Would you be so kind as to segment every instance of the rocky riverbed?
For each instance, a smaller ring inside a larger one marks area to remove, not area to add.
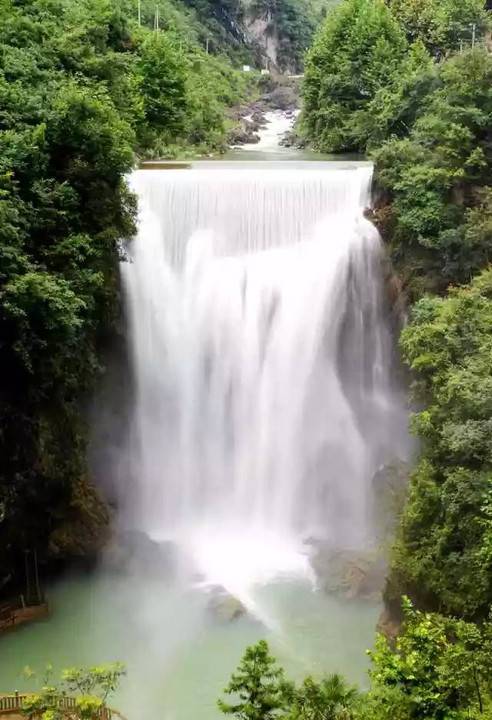
[[[228,144],[233,147],[259,143],[261,139],[261,133],[268,125],[272,112],[276,112],[290,122],[284,136],[280,140],[281,145],[292,136],[292,127],[298,114],[299,98],[298,86],[294,83],[286,80],[277,85],[277,81],[272,81],[263,94],[253,102],[230,109],[229,118],[234,124],[228,136]]]

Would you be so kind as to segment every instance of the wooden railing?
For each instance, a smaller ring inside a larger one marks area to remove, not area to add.
[[[27,694],[15,693],[7,695],[0,695],[0,715],[13,714],[18,714],[22,713],[23,702],[32,697],[32,694]],[[76,699],[70,696],[66,696],[60,699],[60,709],[69,715],[76,707]],[[98,710],[97,715],[98,720],[111,720],[116,717],[122,717],[117,713],[104,705]]]

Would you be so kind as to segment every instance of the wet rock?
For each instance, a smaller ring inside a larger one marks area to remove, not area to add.
[[[374,550],[365,552],[339,548],[323,541],[311,539],[307,542],[311,546],[310,557],[310,563],[315,573],[319,585],[326,593],[349,599],[360,599],[375,600],[381,598],[386,576],[386,563],[380,553]]]
[[[109,508],[95,487],[85,478],[80,478],[73,486],[71,499],[63,520],[50,535],[49,542],[49,554],[52,559],[63,560],[68,558],[75,559],[96,559],[110,536],[110,524],[111,520]]]
[[[158,573],[164,577],[174,576],[184,561],[177,546],[171,542],[158,542],[149,537],[146,533],[138,530],[134,530],[121,533],[113,537],[105,549],[103,563],[107,569],[117,572],[132,574],[141,574]]]
[[[231,622],[246,614],[247,610],[240,600],[226,591],[224,587],[218,586],[211,589],[211,596],[207,606],[209,610],[218,621],[225,622]]]
[[[259,142],[260,138],[256,133],[258,126],[251,122],[243,119],[239,125],[231,130],[228,135],[228,145],[239,145]]]
[[[264,100],[271,109],[277,109],[286,111],[289,110],[293,111],[297,108],[299,100],[296,91],[291,86],[281,86],[278,87],[270,93],[264,96]]]
[[[391,613],[390,608],[385,607],[380,615],[377,626],[377,632],[384,636],[390,643],[394,643],[400,632],[402,622],[401,617]]]
[[[267,121],[264,110],[258,109],[251,114],[251,121],[255,124],[257,128],[263,127],[267,122]]]
[[[303,149],[307,147],[307,141],[298,134],[295,128],[284,134],[280,141],[280,145],[284,147],[294,147],[299,149]]]
[[[373,522],[379,540],[385,540],[393,536],[397,522],[404,505],[410,473],[410,464],[399,459],[395,459],[391,462],[381,466],[374,475],[371,482],[373,499]]]

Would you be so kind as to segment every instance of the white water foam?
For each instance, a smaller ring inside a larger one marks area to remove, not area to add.
[[[281,140],[285,134],[292,130],[296,119],[300,112],[298,111],[287,113],[281,110],[275,110],[265,113],[265,125],[258,131],[259,142],[255,143],[249,143],[239,146],[241,150],[267,153],[272,152],[276,153],[284,149],[281,144]]]

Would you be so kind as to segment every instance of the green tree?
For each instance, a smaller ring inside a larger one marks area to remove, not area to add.
[[[247,648],[239,666],[236,672],[232,674],[230,681],[224,692],[237,698],[237,702],[228,703],[223,700],[218,701],[219,708],[223,713],[233,715],[240,720],[272,720],[280,716],[285,710],[288,687],[284,678],[283,670],[277,666],[275,659],[270,655],[267,642],[263,640],[254,645]]]
[[[447,298],[425,297],[414,306],[411,324],[402,332],[401,345],[404,357],[416,375],[414,395],[424,408],[414,416],[412,426],[422,443],[422,457],[412,478],[409,495],[394,555],[390,592],[395,601],[403,590],[426,606],[471,619],[487,618],[492,600],[492,567],[491,540],[492,424],[490,419],[492,406],[492,272],[488,270],[474,280],[470,286],[452,290]]]
[[[482,40],[488,28],[488,17],[485,8],[485,3],[480,0],[388,0],[388,4],[405,31],[410,42],[418,40],[424,43],[430,52],[436,57],[440,57],[451,51],[457,51],[463,43],[465,47],[472,43],[474,32],[476,42]]]
[[[388,85],[401,68],[401,64],[408,52],[408,46],[404,32],[382,0],[344,0],[328,16],[326,22],[316,36],[312,47],[307,55],[303,95],[303,129],[309,140],[318,148],[327,152],[364,152],[367,142],[363,127],[369,118],[369,105],[379,90]]]
[[[139,56],[137,68],[139,77],[139,89],[143,98],[143,116],[141,133],[148,142],[158,133],[164,134],[166,139],[170,142],[183,135],[188,104],[186,88],[186,69],[184,56],[180,53],[175,40],[166,33],[151,33],[146,36],[139,49]]]
[[[388,720],[398,718],[421,720],[432,720],[478,718],[483,712],[490,696],[492,663],[492,627],[489,623],[482,627],[434,614],[418,612],[406,599],[404,603],[404,625],[393,649],[382,635],[377,638],[375,649],[371,652],[372,668],[370,672],[372,687],[367,700],[369,711],[366,716]]]
[[[490,214],[490,195],[488,189],[492,158],[487,129],[492,119],[492,98],[490,91],[492,76],[492,57],[479,48],[451,58],[438,65],[437,79],[407,137],[389,140],[372,154],[376,163],[377,184],[383,192],[380,201],[381,228],[390,245],[393,261],[414,295],[419,296],[424,290],[443,291],[451,282],[466,282],[488,262],[490,230],[486,222]],[[484,221],[475,225],[481,215]]]

